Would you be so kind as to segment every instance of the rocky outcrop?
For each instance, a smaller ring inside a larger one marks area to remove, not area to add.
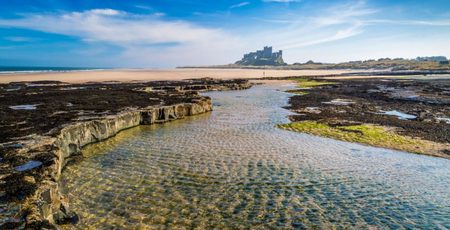
[[[223,80],[208,78],[175,81],[130,82],[126,83],[114,82],[74,84],[59,82],[32,82],[0,84],[0,127],[1,131],[0,143],[10,142],[30,135],[46,135],[50,132],[57,134],[58,128],[74,121],[88,120],[103,115],[116,115],[128,107],[139,108],[145,108],[151,106],[171,105],[181,103],[189,103],[198,97],[198,92],[207,91],[237,90],[249,88],[252,84],[245,79]],[[0,157],[4,156],[0,148]]]
[[[202,98],[193,103],[186,103],[160,107],[126,111],[114,116],[109,116],[102,119],[77,123],[66,127],[62,129],[60,135],[56,138],[55,145],[58,149],[55,151],[58,160],[55,171],[57,174],[53,177],[58,178],[62,170],[66,164],[69,157],[80,152],[81,148],[86,145],[107,139],[115,135],[122,130],[141,125],[150,125],[156,123],[162,123],[178,119],[211,111],[212,107],[210,98]]]
[[[253,85],[246,80],[224,80],[205,78],[177,81],[132,82],[128,83],[113,82],[99,83],[70,84],[59,82],[25,82],[0,85],[0,152],[0,214],[0,229],[31,228],[53,228],[59,224],[77,222],[77,214],[70,212],[70,201],[61,193],[58,183],[65,166],[69,163],[82,158],[81,151],[84,146],[110,138],[122,130],[141,125],[147,125],[166,122],[211,111],[212,105],[210,98],[199,95],[201,91],[239,90],[249,88]]]
[[[191,103],[180,103],[175,105],[150,107],[143,109],[134,109],[130,108],[116,115],[112,115],[88,121],[72,123],[62,128],[56,136],[34,136],[27,140],[19,142],[2,144],[2,148],[11,147],[6,145],[16,145],[15,155],[35,155],[40,157],[16,168],[13,173],[5,176],[5,183],[17,185],[5,190],[6,195],[11,194],[24,193],[25,200],[20,202],[20,215],[8,222],[1,227],[16,227],[25,225],[30,228],[51,227],[55,224],[60,224],[77,221],[77,216],[70,211],[69,201],[59,190],[58,181],[62,171],[71,158],[80,154],[82,148],[86,145],[108,139],[123,130],[140,125],[148,125],[166,122],[211,111],[212,107],[211,99],[207,97],[201,97],[193,99]]]
[[[235,82],[229,82],[225,83],[221,82],[217,82],[216,84],[202,84],[193,80],[192,79],[193,83],[187,85],[171,86],[163,86],[145,87],[136,90],[147,92],[169,91],[184,92],[188,92],[190,91],[195,92],[216,91],[239,90],[250,89],[253,84],[247,81]],[[213,79],[205,78],[203,80],[213,81]]]

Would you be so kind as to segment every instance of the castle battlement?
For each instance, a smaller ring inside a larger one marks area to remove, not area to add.
[[[282,50],[278,50],[280,51],[274,53],[272,47],[265,46],[262,50],[257,50],[256,52],[252,52],[245,54],[241,60],[236,62],[235,64],[244,65],[254,65],[258,66],[267,65],[274,65],[276,66],[281,65],[285,65],[285,62],[283,61],[282,54]]]

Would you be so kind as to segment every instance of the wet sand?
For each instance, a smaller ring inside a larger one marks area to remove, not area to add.
[[[208,77],[225,79],[246,78],[278,77],[301,76],[317,76],[332,75],[353,72],[358,72],[353,70],[267,70],[245,69],[179,69],[157,70],[127,70],[122,70],[85,71],[50,73],[31,73],[9,74],[0,74],[0,83],[6,83],[20,81],[38,81],[43,80],[60,81],[72,83],[79,83],[97,81],[95,82],[110,81],[143,81],[166,80],[177,80]]]

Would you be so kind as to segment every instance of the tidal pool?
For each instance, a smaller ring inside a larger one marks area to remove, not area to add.
[[[274,125],[288,122],[289,111],[283,109],[290,95],[282,91],[292,88],[292,85],[273,84],[256,86],[249,90],[206,93],[213,98],[215,107],[212,113],[160,125],[139,127],[128,130],[107,141],[87,147],[82,153],[87,157],[80,162],[70,166],[64,171],[61,185],[70,199],[70,205],[80,216],[80,224],[66,228],[119,229],[171,229],[176,228],[185,229],[288,228],[353,228],[442,229],[450,228],[450,160],[406,153],[327,139],[278,129]]]

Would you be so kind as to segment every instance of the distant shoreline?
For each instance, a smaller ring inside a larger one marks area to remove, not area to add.
[[[345,70],[343,69],[360,70],[385,71],[406,71],[410,70],[417,71],[439,71],[450,70],[450,65],[449,60],[443,56],[441,57],[427,57],[412,59],[394,58],[396,59],[384,58],[376,60],[352,61],[337,63],[326,63],[310,61],[303,63],[298,63],[288,64],[284,63],[263,65],[254,64],[238,64],[240,63],[222,65],[200,66],[182,66],[177,68],[205,68],[228,69],[267,69],[290,70]]]
[[[55,73],[73,72],[82,71],[80,72],[89,71],[113,70],[112,69],[114,68],[110,68],[88,67],[58,67],[36,66],[0,66],[0,75],[9,74],[21,74],[42,73],[52,73],[57,72]]]
[[[450,71],[445,70],[435,71],[428,70],[424,71],[391,71],[385,70],[381,71],[367,70],[354,70],[350,69],[342,70],[288,70],[266,69],[213,69],[203,68],[197,69],[193,68],[183,69],[106,69],[78,70],[58,72],[46,72],[6,73],[0,74],[0,84],[13,82],[34,81],[58,81],[70,83],[102,82],[113,81],[127,82],[140,81],[158,81],[173,80],[196,79],[208,77],[212,78],[229,79],[285,79],[293,77],[300,77],[305,76],[312,77],[335,78],[341,78],[398,77],[407,76],[450,75]]]
[[[267,77],[274,77],[311,76],[316,76],[339,75],[345,73],[351,73],[357,71],[349,70],[267,70],[245,69],[163,69],[159,70],[151,69],[107,69],[105,70],[75,71],[61,72],[44,72],[22,73],[14,73],[0,74],[0,83],[5,83],[27,81],[59,81],[71,83],[99,82],[110,81],[121,81],[125,82],[140,81],[176,80],[205,78],[206,77],[226,79],[235,79],[239,78],[246,79],[253,79]]]

